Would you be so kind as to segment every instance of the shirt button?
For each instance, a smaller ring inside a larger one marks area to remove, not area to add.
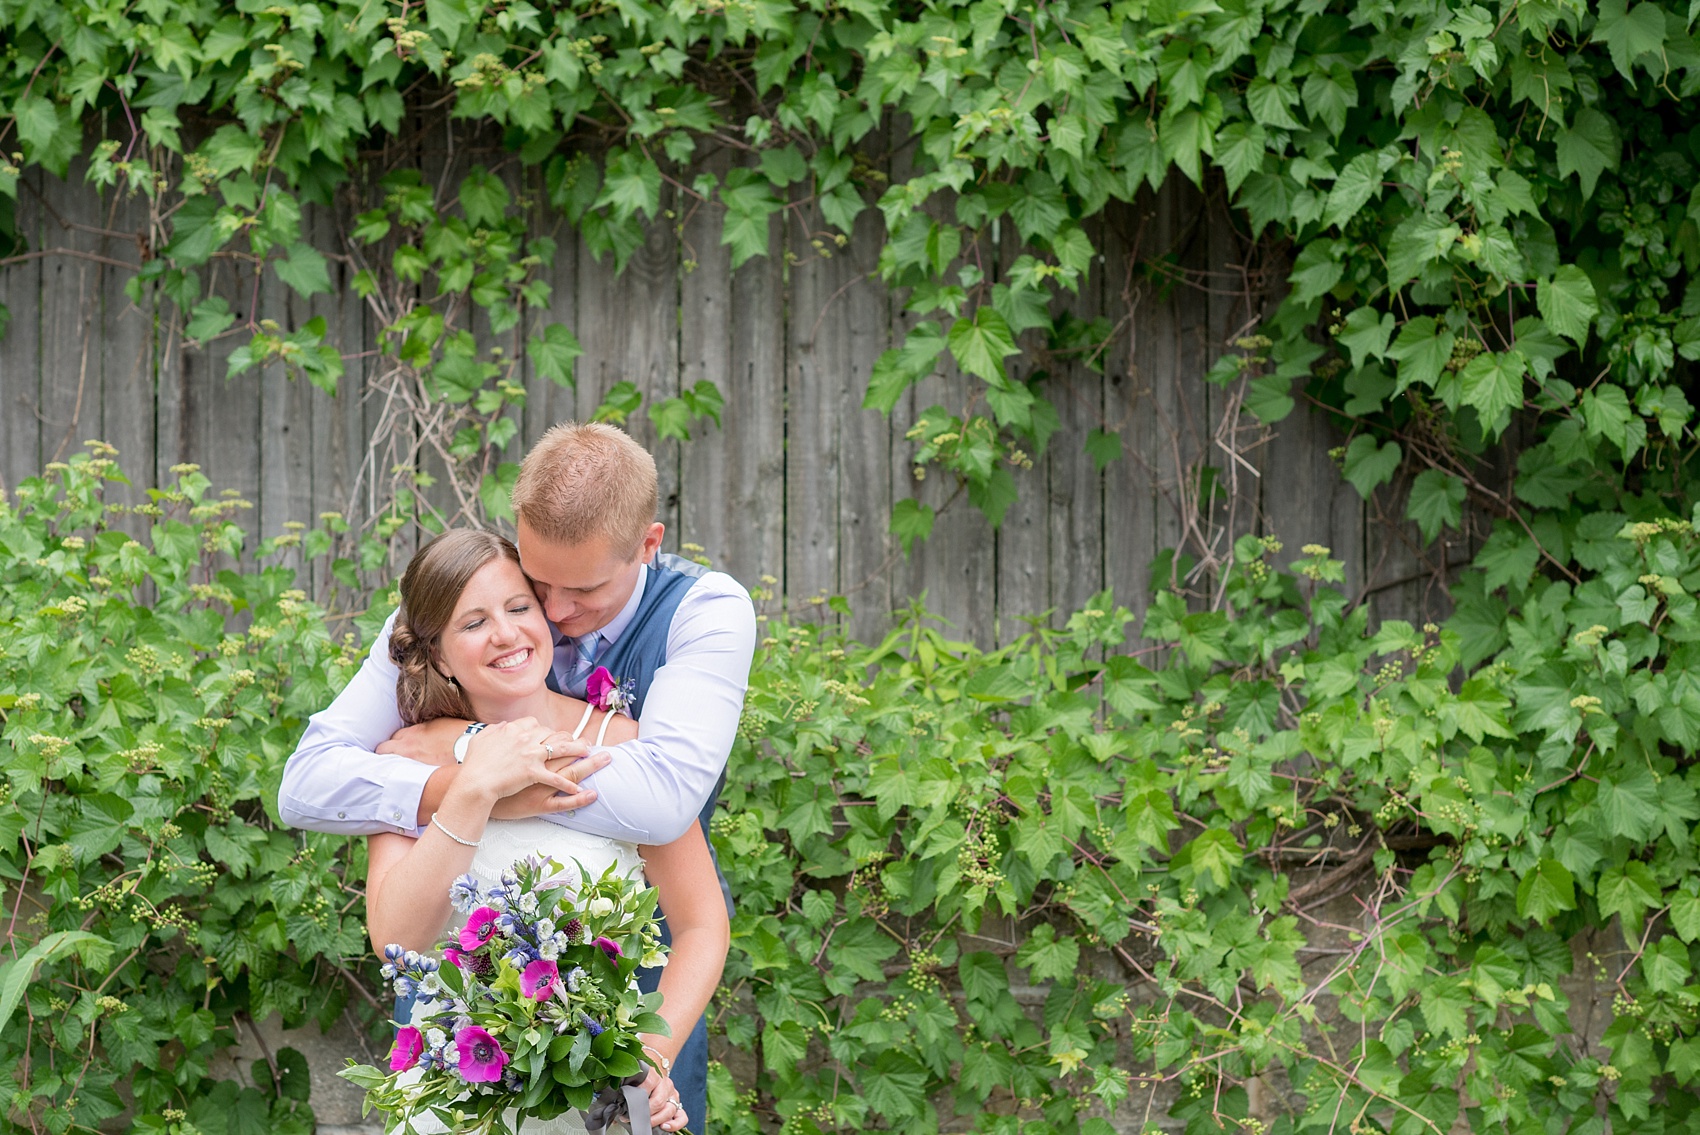
[[[395,822],[399,823],[401,819],[401,813],[397,811],[393,813],[393,818]]]
[[[337,819],[346,819],[346,813],[341,811],[337,813]]]

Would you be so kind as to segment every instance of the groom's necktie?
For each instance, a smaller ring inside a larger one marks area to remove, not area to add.
[[[584,698],[587,681],[606,642],[598,630],[568,641],[564,645],[570,646],[572,666],[563,690],[573,697]]]

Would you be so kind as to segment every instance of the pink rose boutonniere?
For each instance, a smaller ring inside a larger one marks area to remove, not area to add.
[[[615,679],[606,667],[597,666],[586,681],[586,696],[592,705],[607,712],[631,716],[631,709],[635,700],[635,679]]]

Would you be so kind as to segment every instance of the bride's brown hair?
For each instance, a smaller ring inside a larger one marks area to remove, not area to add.
[[[407,566],[400,583],[401,600],[390,640],[390,655],[400,671],[397,682],[397,704],[404,722],[414,724],[442,717],[473,718],[473,712],[462,688],[439,670],[437,659],[442,635],[467,584],[479,570],[501,556],[519,565],[519,555],[514,544],[501,536],[482,530],[459,529],[445,532],[419,549]]]

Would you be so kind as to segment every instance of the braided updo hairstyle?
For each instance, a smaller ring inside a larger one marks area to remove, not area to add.
[[[440,670],[436,661],[441,637],[467,584],[480,569],[500,556],[519,564],[516,545],[495,533],[472,529],[453,529],[438,536],[416,551],[400,582],[401,600],[390,642],[390,657],[398,667],[397,700],[402,719],[410,725],[442,717],[473,718],[473,712],[463,690]]]

